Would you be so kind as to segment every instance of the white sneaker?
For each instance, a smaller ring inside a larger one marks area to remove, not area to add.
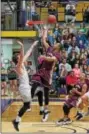
[[[66,118],[68,119],[61,119],[56,122],[56,125],[60,125],[59,126],[63,125],[67,125],[72,123],[72,119],[71,121],[70,118]]]
[[[56,123],[57,126],[59,126],[63,125],[64,119],[59,119]]]
[[[89,116],[89,110],[83,115],[85,116]]]
[[[63,125],[67,125],[72,123],[72,120],[69,118],[65,119],[64,120]]]
[[[31,108],[29,108],[29,110],[28,108],[26,112],[30,112],[31,110]]]
[[[45,111],[47,112],[44,111],[43,115],[42,122],[46,122],[48,119],[50,111]]]

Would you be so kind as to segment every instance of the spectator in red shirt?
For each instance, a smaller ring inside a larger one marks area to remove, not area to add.
[[[70,90],[72,90],[72,89],[77,82],[77,78],[74,74],[74,73],[73,69],[67,76],[66,79],[67,90],[67,94],[69,94]]]

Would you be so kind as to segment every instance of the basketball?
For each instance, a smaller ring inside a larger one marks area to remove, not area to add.
[[[56,21],[56,16],[52,15],[49,15],[48,18],[48,23],[52,23],[50,24],[55,23],[56,23],[57,19]]]

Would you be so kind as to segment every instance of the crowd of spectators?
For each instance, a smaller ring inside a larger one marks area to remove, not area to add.
[[[65,89],[65,93],[68,93],[70,90],[72,86],[76,84],[80,78],[80,76],[82,72],[85,73],[86,77],[86,79],[89,83],[89,37],[88,33],[89,31],[86,27],[85,24],[81,23],[80,25],[81,26],[77,28],[74,23],[71,23],[71,25],[66,25],[66,24],[63,26],[59,26],[61,25],[57,23],[54,28],[50,28],[48,31],[48,36],[47,41],[49,42],[50,46],[52,46],[56,43],[60,43],[61,47],[60,56],[61,57],[59,62],[56,67],[54,71],[53,78],[53,85],[54,91],[58,94],[62,93],[62,90]]]

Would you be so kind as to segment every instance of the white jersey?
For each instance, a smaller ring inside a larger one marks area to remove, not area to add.
[[[24,73],[23,74],[19,76],[19,85],[21,86],[26,85],[24,86],[29,87],[29,79],[28,74],[25,67],[24,68]]]
[[[28,74],[25,67],[24,68],[24,73],[23,74],[19,76],[19,91],[22,98],[24,102],[30,102],[31,100],[31,86],[29,84],[29,79]]]

